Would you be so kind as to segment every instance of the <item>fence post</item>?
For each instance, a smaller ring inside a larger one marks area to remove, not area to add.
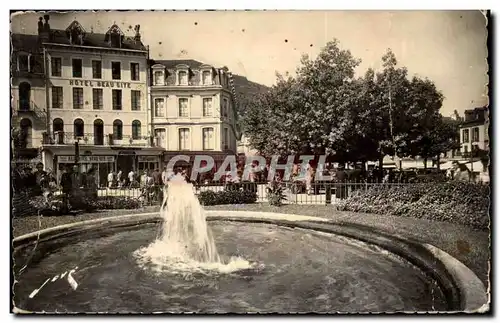
[[[330,205],[332,201],[332,198],[331,187],[330,183],[326,183],[325,186],[325,199],[326,205]]]

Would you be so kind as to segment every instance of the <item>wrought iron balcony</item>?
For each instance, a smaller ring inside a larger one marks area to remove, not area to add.
[[[34,101],[24,100],[18,100],[14,102],[14,103],[12,111],[13,116],[18,116],[20,117],[24,115],[29,114],[35,117],[38,121],[41,121],[45,122],[47,117],[47,113],[46,113],[45,109],[38,107]]]
[[[53,133],[52,137],[45,136],[43,141],[44,145],[73,145],[77,140],[80,145],[101,146],[111,146],[134,147],[155,147],[157,142],[152,136],[143,136],[135,137],[128,135],[117,136],[112,134],[102,134],[102,135],[91,133],[72,133],[60,131],[57,131]]]

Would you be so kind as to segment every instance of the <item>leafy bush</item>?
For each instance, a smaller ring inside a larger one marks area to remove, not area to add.
[[[108,196],[104,197],[99,197],[95,203],[95,207],[98,209],[136,209],[142,207],[141,203],[139,199],[127,197]]]
[[[401,185],[373,186],[366,190],[360,190],[352,193],[349,198],[338,202],[337,206],[338,210],[412,217],[456,223],[480,229],[487,229],[489,225],[489,211],[490,195],[489,186],[474,183],[462,182],[448,182],[446,183],[421,183]]]
[[[286,199],[286,197],[284,193],[285,186],[281,183],[276,181],[271,181],[266,188],[267,196],[268,201],[270,205],[275,206],[281,206]]]
[[[199,193],[198,198],[201,205],[208,206],[213,205],[236,204],[249,204],[257,202],[257,193],[247,190],[228,190],[220,191],[216,192],[208,190]]]

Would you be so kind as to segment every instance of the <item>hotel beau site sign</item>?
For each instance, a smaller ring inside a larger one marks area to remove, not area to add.
[[[125,88],[131,88],[131,83],[129,82],[107,81],[101,81],[81,80],[69,80],[69,85],[74,86],[98,87]]]

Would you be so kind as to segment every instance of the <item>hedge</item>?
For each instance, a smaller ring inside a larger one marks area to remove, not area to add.
[[[489,186],[480,184],[463,182],[449,182],[445,183],[422,183],[388,186],[372,186],[365,190],[357,190],[348,198],[337,203],[337,209],[341,211],[348,211],[412,217],[433,220],[443,221],[470,226],[481,230],[488,229],[490,222],[489,214],[490,198],[490,191]]]
[[[217,192],[211,191],[204,191],[199,193],[198,198],[201,205],[208,206],[214,205],[237,204],[248,204],[256,202],[258,197],[256,192],[248,190],[226,190]]]

